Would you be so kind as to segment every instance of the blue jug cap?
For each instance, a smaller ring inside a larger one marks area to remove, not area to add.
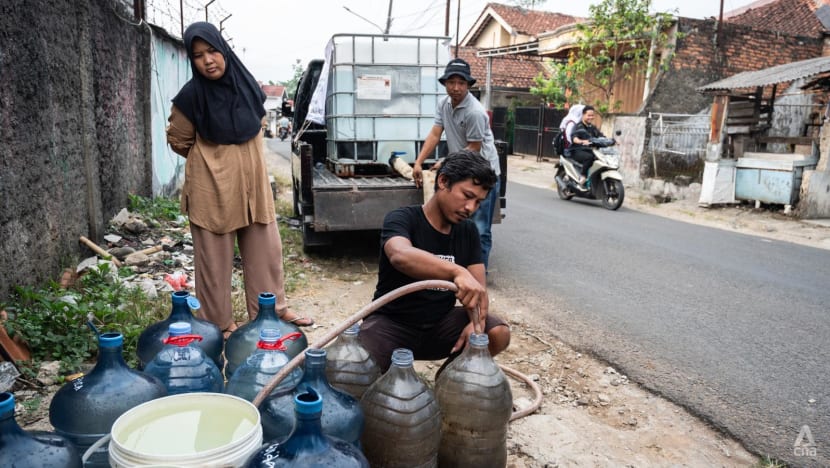
[[[197,297],[192,296],[188,296],[187,300],[187,304],[190,309],[194,310],[198,310],[201,306],[199,301]]]
[[[281,336],[280,330],[273,328],[264,328],[260,331],[259,338],[261,341],[272,342],[276,342]]]
[[[15,403],[15,399],[13,394],[9,392],[0,393],[0,414],[5,413],[9,411],[14,411]]]
[[[117,347],[123,345],[123,336],[121,333],[113,332],[107,332],[99,335],[98,339],[98,343],[100,347]]]
[[[393,151],[392,154],[392,156],[398,156],[406,154],[406,151]]]
[[[172,302],[175,304],[181,304],[186,302],[190,296],[189,292],[187,291],[174,291],[172,294]]]
[[[264,305],[268,306],[275,305],[276,301],[276,295],[272,293],[268,292],[264,292],[259,294],[258,301],[260,305]]]
[[[322,412],[323,402],[321,397],[311,386],[307,386],[305,391],[297,394],[294,399],[295,407],[295,411],[300,414],[313,414]]]
[[[345,330],[344,330],[343,334],[346,335],[351,336],[355,336],[359,334],[360,329],[360,325],[359,323],[355,323]]]
[[[191,331],[191,324],[187,322],[175,322],[170,324],[168,330],[169,334],[173,336],[180,335],[189,334]]]

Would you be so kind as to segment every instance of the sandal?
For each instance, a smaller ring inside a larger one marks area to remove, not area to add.
[[[235,321],[232,325],[222,331],[224,341],[225,340],[227,340],[231,334],[239,328]]]
[[[294,316],[293,312],[287,311],[282,315],[281,314],[280,319],[286,322],[291,323],[300,327],[304,327],[313,326],[315,323],[313,319],[309,317],[296,316],[290,319],[286,318],[288,316]]]

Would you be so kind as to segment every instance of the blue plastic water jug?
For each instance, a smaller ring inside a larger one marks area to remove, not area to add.
[[[365,421],[365,429],[361,439],[363,451],[372,466],[383,467],[390,466],[437,467],[437,457],[441,436],[441,416],[439,406],[432,391],[419,377],[413,367],[413,354],[411,350],[400,348],[393,351],[390,369],[376,381],[366,392],[361,400]]]
[[[123,336],[119,333],[103,333],[98,338],[98,355],[96,365],[89,374],[71,381],[62,386],[52,399],[49,410],[50,422],[57,433],[69,439],[81,455],[96,441],[109,433],[112,425],[118,417],[128,410],[138,405],[167,394],[163,384],[156,378],[128,367],[123,358]],[[109,467],[107,448],[105,444],[91,456],[87,463],[88,467]]]
[[[325,373],[326,359],[326,351],[321,349],[308,349],[305,353],[304,374],[292,393],[284,392],[273,394],[264,400],[260,408],[264,439],[268,441],[284,439],[295,425],[294,397],[312,387],[325,401],[322,416],[322,429],[324,433],[358,446],[364,423],[362,412],[358,401],[349,395],[334,388],[328,383]]]
[[[168,337],[169,324],[177,322],[190,322],[192,333],[201,336],[202,340],[195,343],[214,361],[218,368],[222,369],[224,365],[222,355],[224,340],[221,332],[218,327],[211,322],[197,318],[192,314],[191,310],[198,310],[200,306],[198,299],[192,296],[186,291],[174,291],[172,295],[172,307],[171,312],[167,319],[153,324],[146,328],[139,337],[137,345],[137,354],[139,361],[139,368],[144,368],[158,353],[164,345],[163,340]]]
[[[303,335],[298,339],[286,344],[286,353],[290,359],[304,351],[308,344],[307,338],[296,325],[280,320],[276,314],[275,306],[276,302],[276,295],[266,292],[258,296],[259,309],[256,319],[240,327],[230,335],[225,345],[225,358],[227,359],[226,374],[232,376],[238,367],[255,351],[259,338],[260,331],[265,328],[277,328],[282,336],[287,336],[291,333],[299,333]]]
[[[359,449],[347,442],[325,434],[322,428],[321,415],[327,402],[310,388],[293,398],[293,409],[295,413],[296,426],[284,441],[267,445],[248,460],[246,466],[250,468],[301,467],[369,468],[368,462]]]
[[[295,340],[301,336],[296,332],[281,338],[278,329],[266,328],[260,332],[260,339],[257,345],[257,350],[237,369],[228,382],[225,392],[252,401],[263,388],[290,360],[285,353],[285,342]],[[272,393],[293,389],[302,378],[302,369],[296,368],[275,387]]]
[[[0,393],[0,466],[7,467],[37,467],[46,466],[58,468],[82,468],[81,457],[70,441],[56,434],[44,434],[36,435],[22,430],[14,418],[15,398],[11,392]]]
[[[334,387],[350,395],[359,400],[365,392],[381,375],[380,369],[369,353],[360,343],[359,336],[360,324],[354,324],[342,333],[334,343],[326,348],[327,354],[326,375],[330,384]]]
[[[439,451],[439,466],[505,467],[507,463],[507,452],[506,443],[508,423],[512,414],[512,394],[508,380],[488,351],[488,334],[470,334],[469,344],[460,355],[445,368],[436,381],[435,392],[442,414],[442,436]]]
[[[158,378],[164,385],[170,395],[193,392],[214,392],[221,393],[225,384],[221,372],[215,364],[204,352],[201,348],[193,345],[193,341],[199,340],[201,336],[192,334],[190,324],[186,322],[176,322],[169,325],[169,335],[164,341],[165,345],[153,359],[146,365],[145,372]]]

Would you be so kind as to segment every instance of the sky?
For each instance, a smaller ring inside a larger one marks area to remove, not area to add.
[[[293,72],[292,65],[299,59],[303,67],[311,59],[322,58],[326,44],[331,36],[338,33],[351,33],[368,34],[381,33],[385,30],[390,0],[215,0],[208,6],[211,22],[218,25],[220,21],[223,34],[256,79],[266,83],[291,79]],[[444,35],[446,0],[393,0],[390,33],[412,35]],[[720,0],[652,0],[654,11],[669,11],[685,17],[698,18],[715,17],[719,16]],[[456,12],[460,1],[460,37],[462,38],[484,10],[488,0],[451,0],[450,34],[455,44]],[[548,0],[535,9],[587,17],[592,0]],[[724,13],[748,5],[755,0],[724,0]],[[194,10],[210,0],[186,0]],[[204,20],[204,9],[202,9],[196,19]],[[511,4],[506,0],[495,3]]]

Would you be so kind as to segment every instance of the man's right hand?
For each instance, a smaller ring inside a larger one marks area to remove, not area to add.
[[[457,288],[456,296],[461,302],[463,306],[469,310],[479,309],[482,317],[486,317],[488,310],[487,292],[486,287],[479,282],[466,268],[459,268],[458,273],[454,276],[453,281]]]

